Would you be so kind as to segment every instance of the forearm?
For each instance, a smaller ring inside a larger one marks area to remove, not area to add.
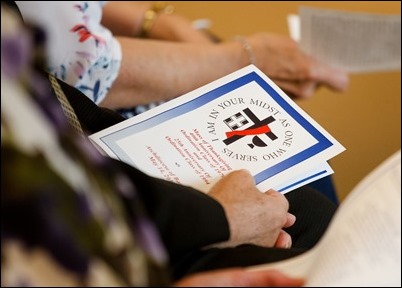
[[[133,37],[139,34],[141,29],[141,25],[145,11],[151,6],[151,2],[131,1],[110,1],[103,7],[103,14],[101,24],[110,29],[113,34],[122,36]]]
[[[123,57],[119,75],[105,99],[100,105],[110,108],[130,107],[146,103],[174,98],[210,82],[236,70],[248,64],[248,59],[239,43],[233,41],[216,45],[183,43],[149,41],[125,38],[119,38],[122,48]]]
[[[113,32],[114,35],[132,37],[136,37],[141,34],[142,24],[144,20],[144,16],[146,11],[151,8],[153,2],[145,2],[131,1],[127,2],[119,1],[111,1],[104,7],[102,20],[102,24]],[[211,43],[210,38],[201,31],[199,31],[193,27],[190,20],[178,14],[168,14],[161,12],[156,16],[148,33],[147,38],[153,39],[202,43]]]
[[[209,36],[204,33],[204,32],[193,27],[192,23],[186,18],[180,15],[176,14],[164,14],[162,13],[156,18],[151,30],[149,32],[149,38],[155,39],[175,41],[185,42],[200,43],[212,44],[213,42]]]

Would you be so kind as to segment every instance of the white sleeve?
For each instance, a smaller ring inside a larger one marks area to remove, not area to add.
[[[101,102],[110,88],[118,73],[122,56],[119,42],[115,39],[110,30],[101,25],[102,8],[105,3],[101,1],[15,1],[25,21],[38,25],[44,29],[47,37],[46,45],[48,57],[49,71],[58,78],[79,89],[97,104]]]

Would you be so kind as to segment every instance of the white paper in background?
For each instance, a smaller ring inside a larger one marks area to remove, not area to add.
[[[299,43],[301,35],[300,37],[301,30],[300,25],[300,18],[298,15],[294,14],[289,14],[287,17],[287,21],[289,33],[290,37],[295,41]]]
[[[401,219],[400,215],[401,209],[401,151],[398,150],[364,178],[349,194],[341,204],[322,238],[312,249],[300,255],[286,260],[249,267],[252,270],[258,270],[277,269],[290,276],[297,277],[302,277],[307,280],[304,287],[401,287]]]
[[[396,70],[400,70],[401,66],[401,15],[386,15],[350,12],[335,10],[322,9],[307,7],[300,7],[299,12],[300,21],[299,26],[296,19],[288,18],[289,31],[292,38],[297,39],[298,35],[297,29],[300,28],[300,37],[299,44],[301,49],[308,54],[331,65],[345,70],[351,73]]]

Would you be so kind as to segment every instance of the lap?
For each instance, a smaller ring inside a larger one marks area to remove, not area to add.
[[[315,190],[307,187],[303,187],[285,195],[289,202],[289,212],[295,215],[297,219],[295,224],[291,227],[285,230],[292,236],[293,248],[287,249],[270,248],[247,244],[231,248],[221,248],[201,249],[189,253],[173,264],[173,275],[177,279],[191,273],[223,268],[236,267],[244,267],[278,261],[293,257],[302,253],[313,247],[319,240],[325,231],[336,210],[336,205],[323,195]]]
[[[175,264],[173,273],[175,279],[178,279],[189,274],[204,271],[234,267],[245,267],[279,261],[293,257],[305,252],[305,250],[296,248],[289,249],[269,248],[253,245],[246,244],[232,248],[214,248],[202,250],[186,255],[180,262]]]

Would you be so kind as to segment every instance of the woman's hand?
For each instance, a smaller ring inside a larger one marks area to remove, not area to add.
[[[312,96],[314,92],[319,86],[323,85],[337,91],[344,91],[348,85],[348,75],[344,72],[329,66],[303,53],[299,48],[296,42],[289,37],[267,33],[258,33],[246,38],[252,48],[255,58],[256,66],[260,69],[291,97],[300,98],[307,98]]]
[[[252,175],[247,170],[239,170],[230,173],[223,178],[212,187],[208,194],[219,202],[223,206],[229,223],[230,233],[230,239],[226,242],[213,245],[215,247],[233,247],[242,244],[253,244],[268,247],[274,247],[289,248],[291,245],[291,237],[282,228],[289,227],[295,223],[295,216],[288,213],[289,204],[284,195],[274,190],[270,190],[264,193],[257,189]]]
[[[187,277],[175,283],[174,287],[301,287],[304,283],[304,279],[289,277],[276,270],[271,270],[249,271],[239,268],[233,268],[231,269],[225,269],[208,272],[198,273]]]

